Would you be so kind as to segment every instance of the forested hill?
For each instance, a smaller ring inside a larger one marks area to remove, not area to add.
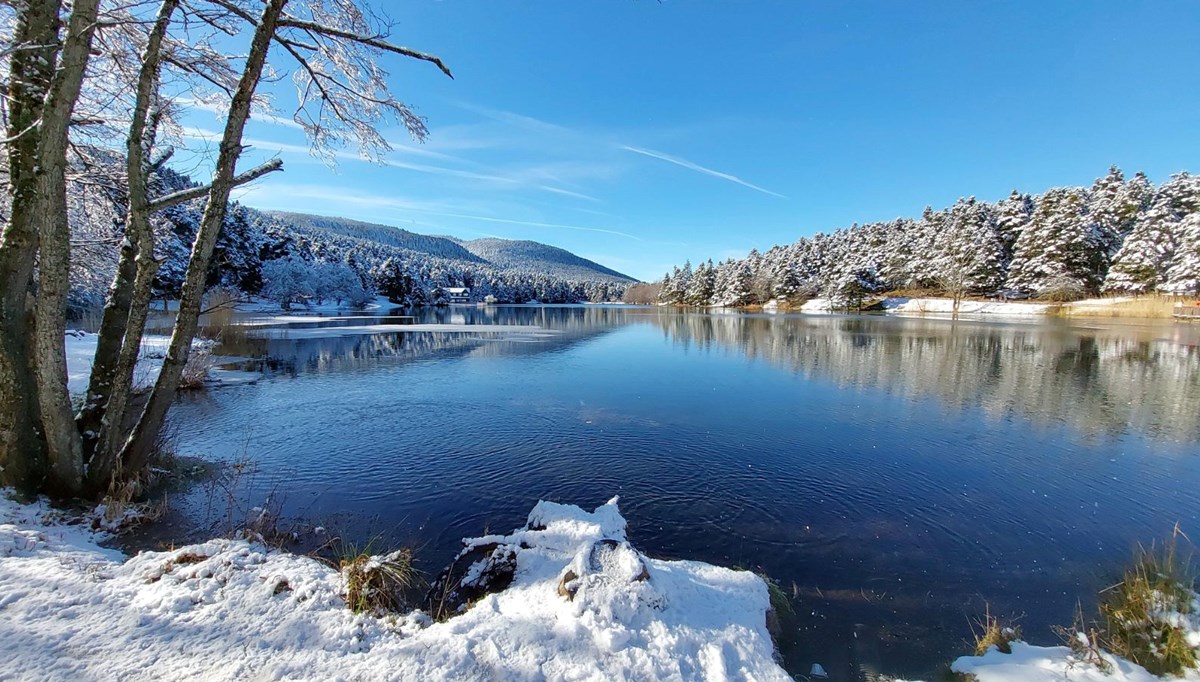
[[[752,251],[745,258],[677,267],[663,278],[662,302],[695,305],[751,305],[775,299],[795,301],[820,296],[846,306],[868,294],[905,289],[937,290],[951,296],[976,295],[1030,296],[1056,300],[1069,300],[1102,293],[1167,293],[1190,295],[1200,292],[1200,177],[1180,172],[1156,187],[1142,172],[1129,179],[1116,166],[1089,187],[1059,187],[1034,195],[1015,191],[995,204],[967,197],[942,210],[926,209],[921,217],[858,225],[799,239],[794,244],[775,246],[764,253]]]
[[[324,232],[375,242],[429,255],[434,257],[480,263],[485,262],[455,240],[446,237],[422,235],[391,226],[365,222],[345,218],[279,211],[265,211],[266,214],[289,226],[298,232],[318,237]]]
[[[472,300],[520,303],[534,300],[551,303],[619,300],[631,278],[556,248],[532,242],[499,242],[486,253],[452,238],[422,235],[388,226],[305,214],[264,212],[234,203],[229,208],[209,272],[208,285],[291,302],[328,299],[366,301],[380,293],[397,303],[417,305],[445,301],[447,287],[470,287]],[[88,170],[69,182],[69,216],[73,244],[70,303],[78,311],[101,304],[114,274],[127,198],[119,179],[123,176],[118,161],[111,153],[90,151]],[[199,199],[171,207],[152,216],[156,258],[160,263],[154,289],[156,298],[178,297],[203,205]],[[161,196],[195,184],[188,176],[160,167],[151,179],[152,195]]]
[[[568,279],[610,277],[618,281],[635,282],[633,278],[562,249],[537,242],[526,240],[508,240],[496,238],[483,238],[460,243],[472,253],[495,266],[505,268],[531,269]]]

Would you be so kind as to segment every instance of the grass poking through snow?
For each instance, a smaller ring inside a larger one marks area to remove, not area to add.
[[[1179,538],[1187,539],[1177,526],[1171,538],[1159,546],[1139,547],[1133,566],[1126,570],[1120,582],[1104,591],[1101,596],[1100,612],[1104,628],[1103,643],[1109,651],[1141,665],[1156,675],[1177,675],[1188,669],[1197,667],[1197,648],[1189,640],[1189,617],[1195,609],[1195,567],[1190,549],[1181,548]]]

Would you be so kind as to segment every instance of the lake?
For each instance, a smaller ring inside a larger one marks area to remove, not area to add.
[[[966,650],[970,620],[984,613],[1017,615],[1029,641],[1054,644],[1053,624],[1069,624],[1077,599],[1088,609],[1136,545],[1167,537],[1177,521],[1185,531],[1200,531],[1200,326],[1165,322],[993,321],[857,316],[763,315],[612,306],[510,307],[432,309],[417,314],[421,323],[527,325],[496,334],[425,331],[358,333],[353,330],[302,330],[228,341],[220,352],[246,357],[245,367],[265,372],[262,380],[185,395],[170,414],[180,454],[256,463],[238,490],[257,504],[270,494],[288,516],[318,523],[353,541],[413,544],[430,575],[455,554],[460,538],[517,528],[539,498],[593,507],[619,494],[633,544],[654,556],[694,559],[766,572],[791,596],[796,614],[783,646],[789,670],[805,672],[818,661],[838,680],[875,679],[873,675],[932,676],[934,668]],[[202,487],[176,502],[198,524],[222,503]]]

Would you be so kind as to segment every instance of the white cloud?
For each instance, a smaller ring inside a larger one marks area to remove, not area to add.
[[[726,173],[705,167],[683,158],[670,155],[663,152],[621,144],[621,149],[631,152],[677,165],[687,169],[729,181],[765,194],[781,198],[787,198],[783,195],[748,182],[734,175]]]

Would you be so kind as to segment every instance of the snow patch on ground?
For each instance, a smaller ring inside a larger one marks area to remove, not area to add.
[[[1051,306],[1047,304],[1020,302],[982,301],[963,300],[959,305],[959,314],[973,315],[978,314],[1025,317],[1029,316],[1046,315]],[[927,313],[944,314],[954,314],[953,300],[946,298],[888,298],[883,301],[883,307],[888,313],[911,314],[923,314]]]
[[[63,525],[45,505],[21,505],[0,497],[0,622],[6,645],[0,648],[0,669],[17,679],[222,680],[226,679],[381,680],[620,680],[625,679],[790,680],[774,661],[764,618],[769,603],[766,585],[756,575],[695,562],[650,560],[633,551],[609,553],[599,569],[584,570],[582,558],[601,542],[624,543],[626,526],[614,499],[592,512],[543,501],[532,510],[527,526],[509,535],[464,542],[511,542],[518,548],[514,581],[506,590],[483,598],[462,615],[433,625],[419,612],[395,619],[353,614],[344,605],[340,573],[312,559],[274,551],[240,540],[216,540],[167,552],[146,552],[127,560],[95,544],[96,537],[78,525]],[[560,595],[559,584],[567,570],[583,570],[573,600]],[[650,578],[628,580],[640,560]]]
[[[1088,299],[1071,302],[1068,306],[1069,308],[1078,307],[1105,307],[1111,305],[1123,304],[1138,300],[1134,297],[1113,297],[1111,298],[1106,298]]]
[[[799,307],[800,312],[804,313],[815,314],[828,313],[832,311],[832,302],[826,298],[814,298],[807,301]]]
[[[1061,682],[1066,679],[1075,682],[1159,682],[1160,678],[1151,674],[1140,666],[1110,655],[1104,656],[1112,667],[1108,673],[1078,660],[1067,647],[1041,647],[1014,641],[1011,645],[1012,654],[1005,654],[994,649],[979,657],[961,657],[952,664],[952,671],[974,675],[978,682]],[[1200,672],[1192,670],[1182,677],[1173,679],[1194,682],[1200,679]]]
[[[98,341],[98,334],[76,330],[67,330],[65,337],[65,347],[68,377],[68,392],[75,397],[83,397],[87,389]],[[150,386],[157,380],[171,337],[163,335],[143,335],[140,355],[134,371],[134,387],[145,388]],[[196,339],[192,343],[193,348],[210,347],[215,344],[210,340]]]

